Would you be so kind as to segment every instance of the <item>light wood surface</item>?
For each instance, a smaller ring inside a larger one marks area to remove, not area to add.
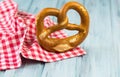
[[[23,63],[21,67],[17,69],[2,71],[0,71],[0,77],[120,77],[120,0],[74,0],[84,5],[88,11],[90,16],[90,28],[89,33],[86,39],[80,46],[85,50],[86,50],[87,54],[81,57],[76,57],[60,61],[51,63],[46,63],[38,62],[31,60],[23,60]],[[64,4],[69,1],[74,1],[72,0],[15,0],[18,4],[19,5],[19,9],[33,14],[37,14],[40,10],[46,7],[52,7],[59,8],[63,6],[63,4]],[[69,20],[70,22],[79,24],[80,22],[79,16],[75,11],[71,10],[68,12]],[[71,35],[75,33],[66,31],[68,35]],[[52,19],[55,20],[55,18]]]

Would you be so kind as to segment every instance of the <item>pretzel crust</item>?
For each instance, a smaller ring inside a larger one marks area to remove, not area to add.
[[[76,2],[69,2],[67,3],[59,10],[55,8],[46,8],[44,9],[40,12],[39,13],[36,17],[36,29],[37,27],[36,34],[37,38],[40,45],[45,49],[51,52],[65,52],[74,48],[83,42],[87,35],[88,35],[89,25],[89,15],[87,11],[84,6]],[[48,37],[50,34],[56,31],[61,30],[61,29],[74,30],[80,31],[78,33],[72,36],[71,36],[64,38],[60,39],[56,38],[52,38]],[[72,24],[68,22],[68,18],[66,14],[68,10],[69,10],[72,9],[76,10],[79,14],[81,18],[81,23],[80,25]],[[58,20],[58,23],[57,24],[52,26],[48,28],[45,28],[44,25],[44,18],[47,16],[52,16],[50,15],[55,16],[56,16]]]

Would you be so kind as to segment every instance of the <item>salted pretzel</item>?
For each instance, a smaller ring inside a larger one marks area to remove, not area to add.
[[[89,16],[87,11],[84,6],[76,2],[69,2],[67,3],[59,10],[55,8],[46,8],[41,11],[36,17],[36,33],[39,44],[45,49],[52,52],[65,52],[74,48],[79,45],[79,44],[83,42],[83,41],[86,37],[88,33],[89,25]],[[61,30],[61,29],[74,30],[80,31],[78,33],[72,36],[71,36],[64,38],[59,39],[57,38],[52,38],[48,37],[50,34],[56,31]],[[68,18],[66,14],[68,10],[69,10],[72,9],[76,10],[79,14],[81,18],[81,23],[80,25],[72,24],[68,22]],[[44,18],[47,16],[52,16],[50,15],[54,16],[58,17],[57,18],[58,23],[48,28],[45,28],[44,25]]]

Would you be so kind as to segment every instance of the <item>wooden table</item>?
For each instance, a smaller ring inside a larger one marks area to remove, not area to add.
[[[76,57],[60,61],[51,63],[46,63],[29,60],[24,59],[21,67],[17,69],[2,71],[0,71],[0,77],[120,77],[120,0],[74,0],[84,5],[87,9],[89,13],[90,17],[90,27],[89,34],[85,41],[80,45],[85,51],[86,49],[87,54],[81,57]],[[19,5],[19,9],[33,14],[37,14],[40,10],[46,7],[53,7],[60,8],[64,4],[69,1],[73,1],[71,0],[15,0]],[[69,20],[70,22],[79,24],[80,22],[79,23],[80,20],[78,15],[75,11],[71,10],[68,12]],[[67,33],[69,33],[68,30]],[[70,32],[73,33],[75,32]]]

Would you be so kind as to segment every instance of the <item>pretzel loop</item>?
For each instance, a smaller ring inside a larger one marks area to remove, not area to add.
[[[84,6],[76,2],[68,2],[68,3],[64,5],[60,11],[59,16],[59,20],[62,20],[58,22],[60,22],[64,21],[64,17],[65,18],[68,11],[68,10],[72,9],[78,12],[81,18],[81,24],[79,25],[69,23],[66,25],[66,29],[71,30],[78,30],[79,31],[78,34],[74,35],[70,37],[67,38],[69,38],[69,42],[68,40],[69,44],[72,44],[70,45],[76,47],[78,45],[83,42],[86,37],[88,33],[89,25],[89,15],[87,11]]]
[[[36,18],[36,25],[37,31],[36,33],[39,44],[44,48],[49,51],[56,52],[64,52],[68,50],[72,49],[81,43],[86,37],[88,33],[89,23],[89,16],[85,8],[80,4],[76,2],[68,2],[68,3],[64,5],[62,9],[60,10],[53,8],[48,8],[44,9],[40,12]],[[76,30],[80,31],[76,34],[72,36],[60,39],[54,38],[49,38],[48,36],[52,33],[58,30],[62,30],[60,29]],[[68,19],[66,15],[66,13],[69,9],[73,9],[77,11],[79,14],[81,18],[81,24],[79,25],[68,23]],[[48,28],[45,28],[43,22],[44,18],[49,15],[56,16],[58,19],[58,24],[52,26]]]

